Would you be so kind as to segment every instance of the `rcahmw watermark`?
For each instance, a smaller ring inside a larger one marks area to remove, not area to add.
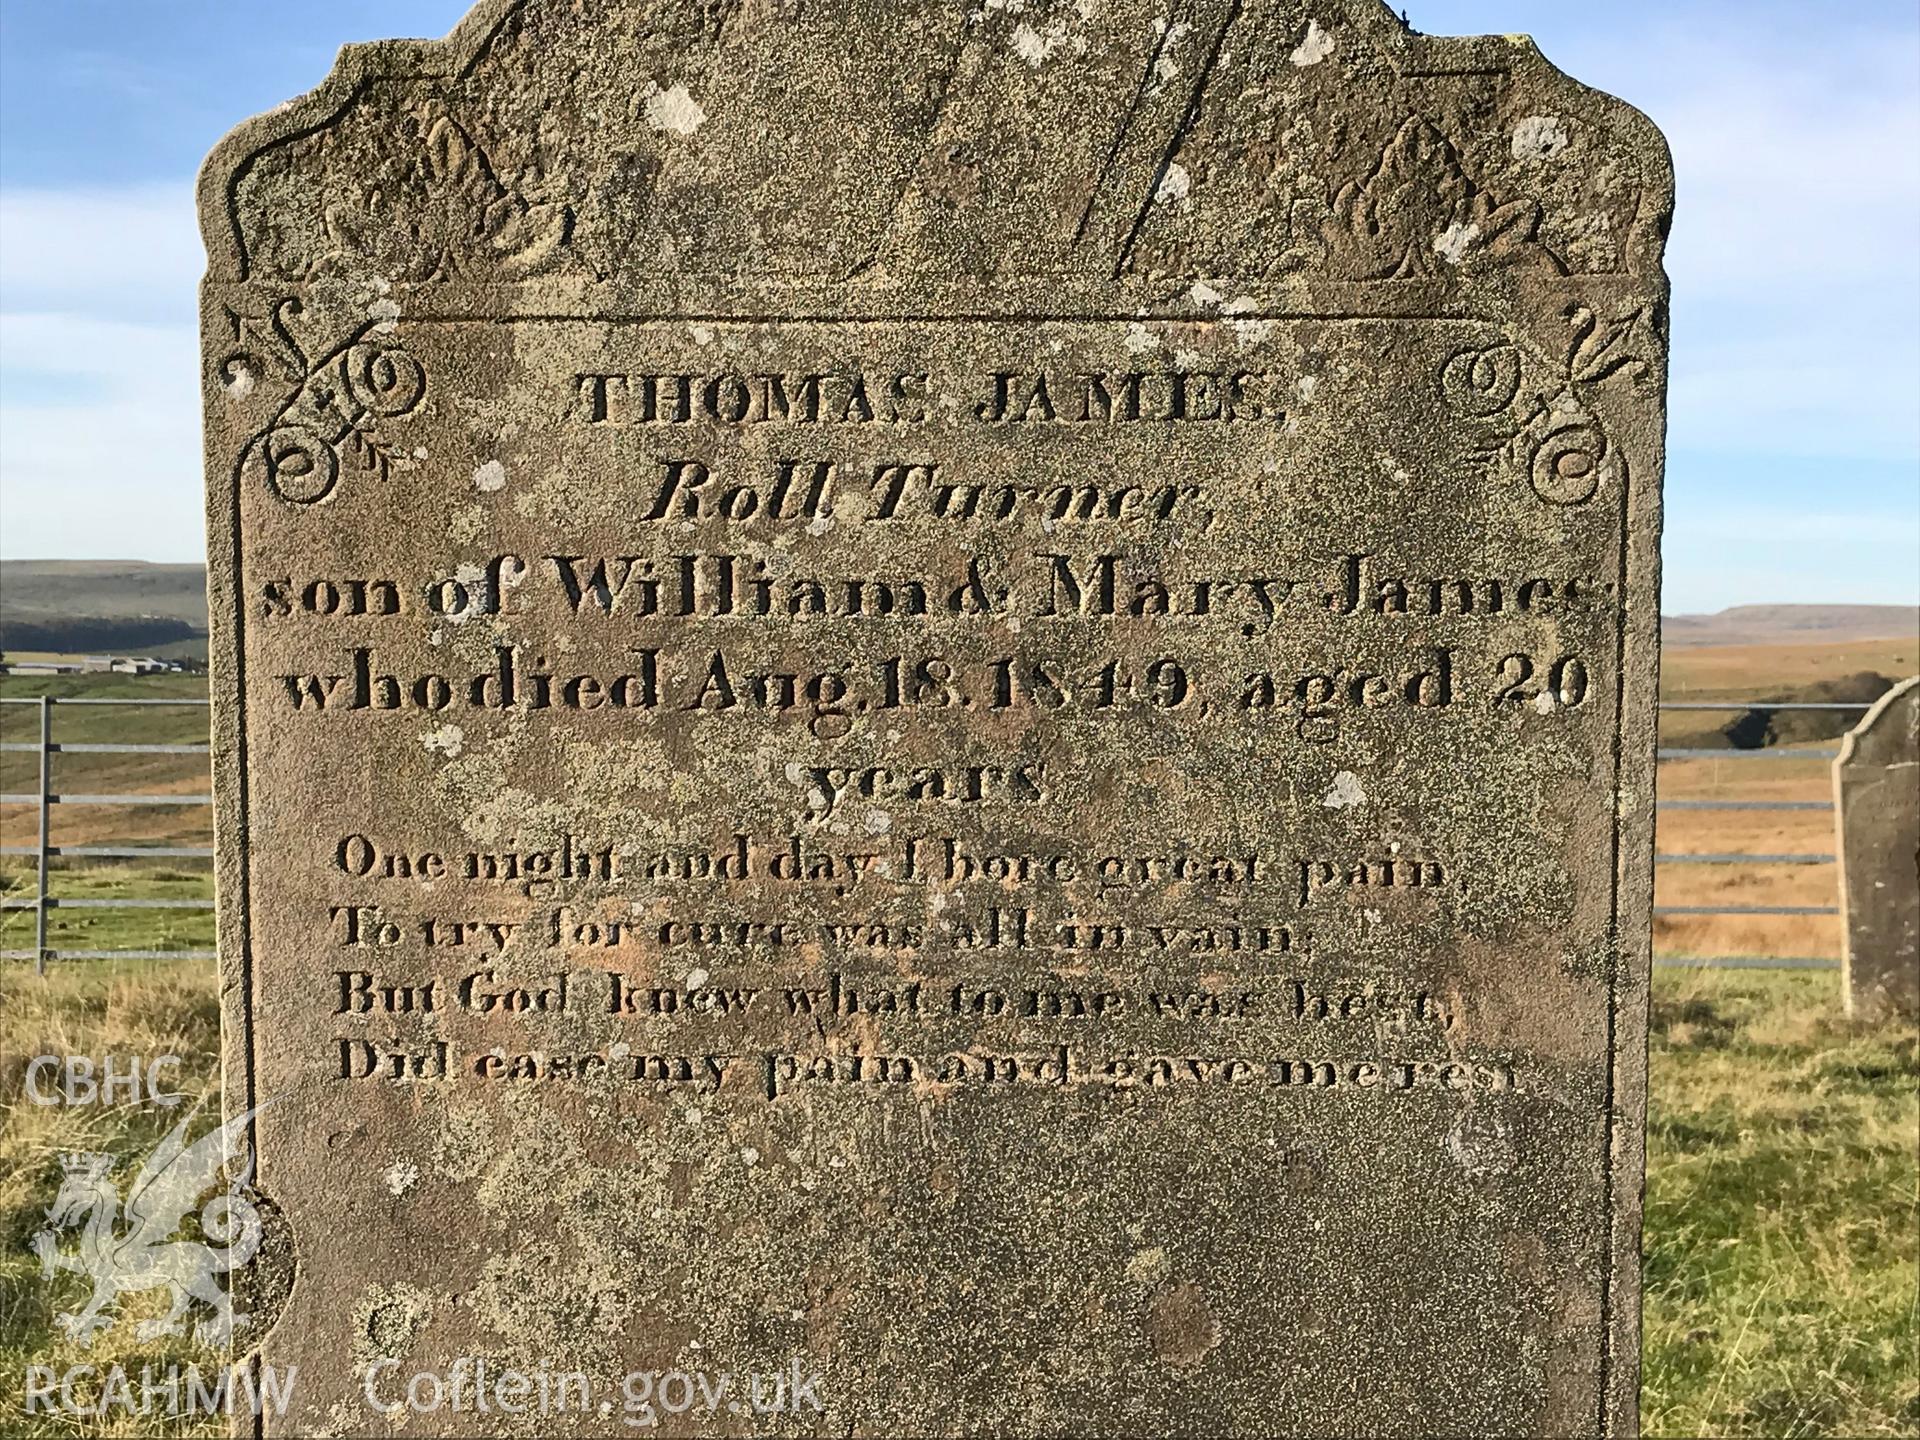
[[[105,1420],[116,1417],[183,1417],[246,1414],[285,1414],[297,1380],[297,1366],[281,1370],[269,1365],[203,1370],[196,1365],[146,1365],[133,1372],[120,1365],[77,1364],[63,1368],[39,1364],[25,1366],[23,1392],[25,1413]]]

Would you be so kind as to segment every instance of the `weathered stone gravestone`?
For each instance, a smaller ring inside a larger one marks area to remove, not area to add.
[[[1914,677],[1891,689],[1844,739],[1834,769],[1844,935],[1844,987],[1847,1013],[1865,1018],[1920,1015],[1920,677]]]
[[[667,1432],[1597,1434],[1634,1428],[1669,159],[1644,117],[1559,75],[1525,40],[1416,38],[1374,0],[1085,4],[752,0],[678,5],[491,0],[446,40],[349,47],[326,84],[224,140],[203,174],[205,357],[230,1108],[256,1107],[257,1182],[284,1222],[259,1265],[258,1360],[300,1370],[287,1433],[365,1433],[375,1405],[443,1403],[408,1432],[604,1433],[647,1405]],[[509,1370],[526,1416],[473,1396]]]

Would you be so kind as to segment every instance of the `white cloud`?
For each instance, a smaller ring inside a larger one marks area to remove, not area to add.
[[[1878,504],[1861,496],[1846,474],[1839,474],[1804,506],[1794,504],[1790,494],[1773,502],[1745,498],[1727,502],[1725,484],[1699,492],[1671,490],[1663,546],[1665,565],[1662,608],[1666,613],[1708,612],[1743,603],[1859,603],[1914,604],[1917,598],[1914,557],[1920,550],[1920,515],[1899,509],[1900,499]],[[1767,476],[1758,474],[1753,484],[1767,484]]]
[[[25,557],[199,559],[204,549],[197,338],[191,326],[138,324],[66,313],[0,314],[0,473],[0,554]]]
[[[1673,149],[1679,197],[1667,263],[1674,284],[1673,421],[1676,438],[1694,446],[1842,456],[1920,457],[1920,142],[1920,89],[1913,73],[1914,19],[1894,8],[1767,10],[1761,6],[1747,23],[1724,22],[1695,8],[1617,20],[1607,13],[1557,61],[1635,102],[1661,126]]]
[[[1677,281],[1698,297],[1755,298],[1755,288],[1780,287],[1787,298],[1849,285],[1913,284],[1920,267],[1914,246],[1920,226],[1920,171],[1911,149],[1920,132],[1920,101],[1911,82],[1887,83],[1851,56],[1831,54],[1794,67],[1735,62],[1693,72],[1691,85],[1656,108],[1675,152],[1681,187],[1670,260]]]
[[[1913,360],[1900,346],[1866,337],[1843,352],[1838,341],[1823,343],[1820,329],[1739,339],[1687,337],[1684,316],[1676,340],[1670,399],[1671,445],[1681,449],[1844,459],[1909,460],[1920,454],[1920,383]]]
[[[204,264],[189,183],[72,190],[0,189],[0,552],[9,555],[196,560],[204,550],[195,295]]]
[[[1858,549],[1842,544],[1807,546],[1746,545],[1736,551],[1723,544],[1702,544],[1684,539],[1669,542],[1661,599],[1662,614],[1706,614],[1742,604],[1867,604],[1912,605],[1917,601],[1912,582],[1890,566],[1864,569]]]
[[[196,223],[192,185],[184,182],[78,190],[0,188],[0,308],[9,311],[76,311],[124,320],[189,319],[195,314],[195,293],[206,263]]]

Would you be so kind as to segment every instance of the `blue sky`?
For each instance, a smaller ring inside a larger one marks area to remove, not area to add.
[[[1669,613],[1765,602],[1913,602],[1920,599],[1920,9],[1911,0],[1769,3],[1764,0],[1403,0],[1413,24],[1432,33],[1529,32],[1561,68],[1648,111],[1672,140],[1682,193],[1668,264],[1675,284],[1666,599]],[[196,560],[203,554],[193,289],[202,265],[190,189],[201,156],[230,125],[318,83],[343,41],[447,31],[466,7],[457,0],[332,0],[325,6],[202,0],[0,0],[0,556]]]

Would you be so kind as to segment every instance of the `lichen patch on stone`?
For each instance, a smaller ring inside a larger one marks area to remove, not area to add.
[[[1149,1303],[1144,1323],[1146,1337],[1157,1359],[1177,1369],[1197,1369],[1220,1342],[1221,1330],[1209,1307],[1205,1293],[1197,1283],[1182,1281],[1157,1293]]]
[[[1010,42],[1016,54],[1028,65],[1037,68],[1063,52],[1075,55],[1086,54],[1088,40],[1083,32],[1075,28],[1066,14],[1060,13],[1038,27],[1024,20],[1014,25]]]
[[[647,97],[644,103],[644,111],[647,122],[652,128],[683,136],[691,136],[703,125],[707,117],[703,108],[694,98],[685,85],[676,83]]]
[[[1322,806],[1329,809],[1339,809],[1357,806],[1366,803],[1367,796],[1357,775],[1353,771],[1341,770],[1335,775],[1331,788],[1321,801]]]
[[[1433,248],[1447,263],[1457,266],[1465,262],[1473,245],[1480,237],[1480,228],[1477,223],[1454,221],[1434,241]]]
[[[1291,52],[1290,61],[1295,67],[1307,67],[1319,64],[1332,54],[1335,47],[1333,37],[1319,26],[1317,20],[1310,20],[1303,41]]]
[[[465,736],[462,727],[448,723],[427,732],[421,737],[422,744],[427,750],[439,753],[451,758],[457,758],[461,753]]]
[[[1519,120],[1514,129],[1510,146],[1513,157],[1521,161],[1538,161],[1555,159],[1565,151],[1570,143],[1570,138],[1560,117],[1549,115],[1531,115]]]

